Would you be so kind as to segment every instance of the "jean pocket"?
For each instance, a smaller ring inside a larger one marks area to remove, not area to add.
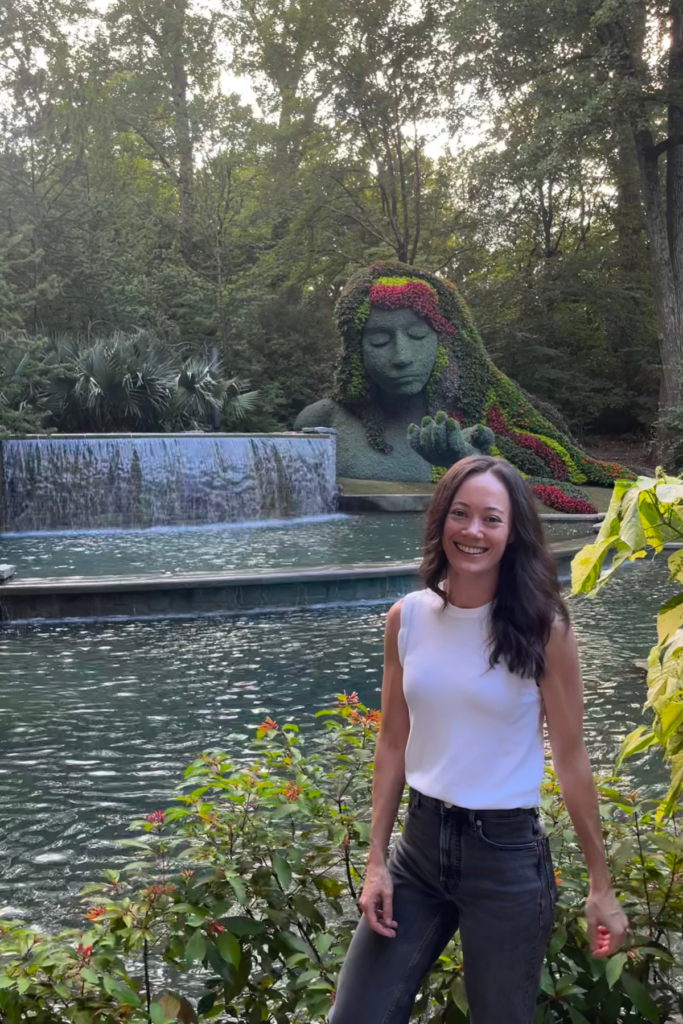
[[[552,907],[554,907],[558,899],[557,885],[548,836],[544,834],[542,837],[542,846],[543,858],[546,874],[549,893]]]
[[[506,851],[525,851],[538,850],[538,834],[536,822],[531,815],[520,815],[515,817],[505,818],[490,818],[484,817],[476,819],[476,827],[477,835],[487,846]]]

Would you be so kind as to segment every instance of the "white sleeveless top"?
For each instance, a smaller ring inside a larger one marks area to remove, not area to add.
[[[466,610],[444,603],[437,595],[427,589],[408,594],[403,600],[398,645],[403,672],[403,686],[410,717],[410,729],[405,756],[406,782],[422,794],[474,810],[538,807],[544,767],[542,695],[535,681],[510,672],[503,662],[489,668],[489,629],[490,605]]]

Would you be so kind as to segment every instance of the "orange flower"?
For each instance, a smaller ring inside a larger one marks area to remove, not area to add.
[[[289,802],[294,802],[301,793],[302,789],[293,782],[289,782],[284,792],[284,794]]]
[[[557,883],[561,883],[561,873],[559,869],[554,869],[554,876]]]
[[[180,871],[180,875],[184,878],[187,879],[192,878],[195,872],[193,870],[189,869],[185,869]]]
[[[373,731],[378,731],[381,723],[381,712],[377,710],[369,710],[363,717],[363,726]]]
[[[265,717],[267,718],[258,726],[259,731],[263,731],[266,732],[272,730],[277,730],[279,725],[269,717]]]
[[[90,909],[85,915],[85,919],[89,921],[93,921],[97,920],[106,913],[106,908],[103,906],[97,906]]]
[[[221,925],[217,922],[213,920],[209,920],[206,924],[206,929],[208,934],[214,937],[225,931],[225,927]]]

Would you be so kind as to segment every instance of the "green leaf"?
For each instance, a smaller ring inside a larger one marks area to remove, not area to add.
[[[272,858],[273,868],[278,881],[283,891],[287,892],[291,884],[292,878],[292,872],[290,867],[286,860],[278,853],[273,853]]]
[[[123,981],[108,975],[104,975],[103,980],[105,991],[123,1005],[137,1007],[141,1005],[138,995]]]
[[[627,973],[622,973],[622,985],[627,995],[640,1014],[653,1024],[660,1024],[659,1013],[656,1005],[650,996],[643,984],[631,975]]]
[[[619,952],[608,960],[606,967],[605,974],[608,984],[611,990],[621,975],[628,958],[625,953]]]
[[[263,923],[247,917],[231,916],[222,919],[220,923],[227,929],[235,935],[240,936],[261,935],[267,930]]]
[[[683,594],[677,594],[662,604],[657,617],[657,629],[659,642],[662,643],[676,632],[683,624]]]
[[[196,961],[202,961],[206,954],[206,939],[201,929],[197,928],[187,943],[185,950],[185,960],[188,965]]]
[[[213,1009],[216,999],[216,992],[207,992],[202,995],[197,1005],[197,1015],[200,1017],[208,1013]]]
[[[224,931],[217,936],[216,943],[222,959],[234,966],[238,966],[241,956],[241,948],[234,934],[228,931]]]
[[[466,1015],[468,1011],[468,1006],[464,983],[462,976],[456,976],[451,986],[451,994],[453,1001],[460,1011]]]
[[[626,758],[644,750],[656,743],[656,737],[653,731],[648,729],[644,726],[639,726],[624,739],[619,757],[619,764]]]
[[[589,1022],[585,1016],[576,1008],[568,1004],[567,1006],[572,1023],[573,1024],[589,1024]]]
[[[246,906],[248,902],[247,894],[245,886],[241,878],[236,875],[229,875],[227,879],[232,888],[237,900],[242,906]]]

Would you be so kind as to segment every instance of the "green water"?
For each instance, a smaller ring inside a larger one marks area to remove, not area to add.
[[[386,515],[382,514],[365,514],[361,516],[331,516],[309,517],[297,520],[266,520],[250,525],[225,525],[213,527],[83,532],[48,534],[0,535],[0,562],[16,565],[18,578],[71,576],[120,575],[147,573],[254,571],[414,559],[418,557],[423,527],[423,516],[419,514]],[[590,523],[553,523],[546,526],[548,540],[560,540],[584,536],[590,531]]]
[[[243,752],[255,725],[266,715],[310,724],[315,711],[329,704],[340,689],[357,690],[363,700],[377,707],[381,678],[384,605],[239,618],[13,628],[0,630],[0,907],[48,920],[68,916],[81,884],[122,859],[113,841],[122,836],[129,818],[165,806],[182,769],[202,747],[221,746],[237,754]],[[572,603],[585,680],[587,741],[596,766],[610,766],[622,736],[640,720],[645,678],[632,662],[644,658],[654,639],[654,613],[669,589],[663,563],[638,564],[627,567],[597,600]],[[663,777],[656,762],[646,757],[628,766],[637,784],[651,788]]]

